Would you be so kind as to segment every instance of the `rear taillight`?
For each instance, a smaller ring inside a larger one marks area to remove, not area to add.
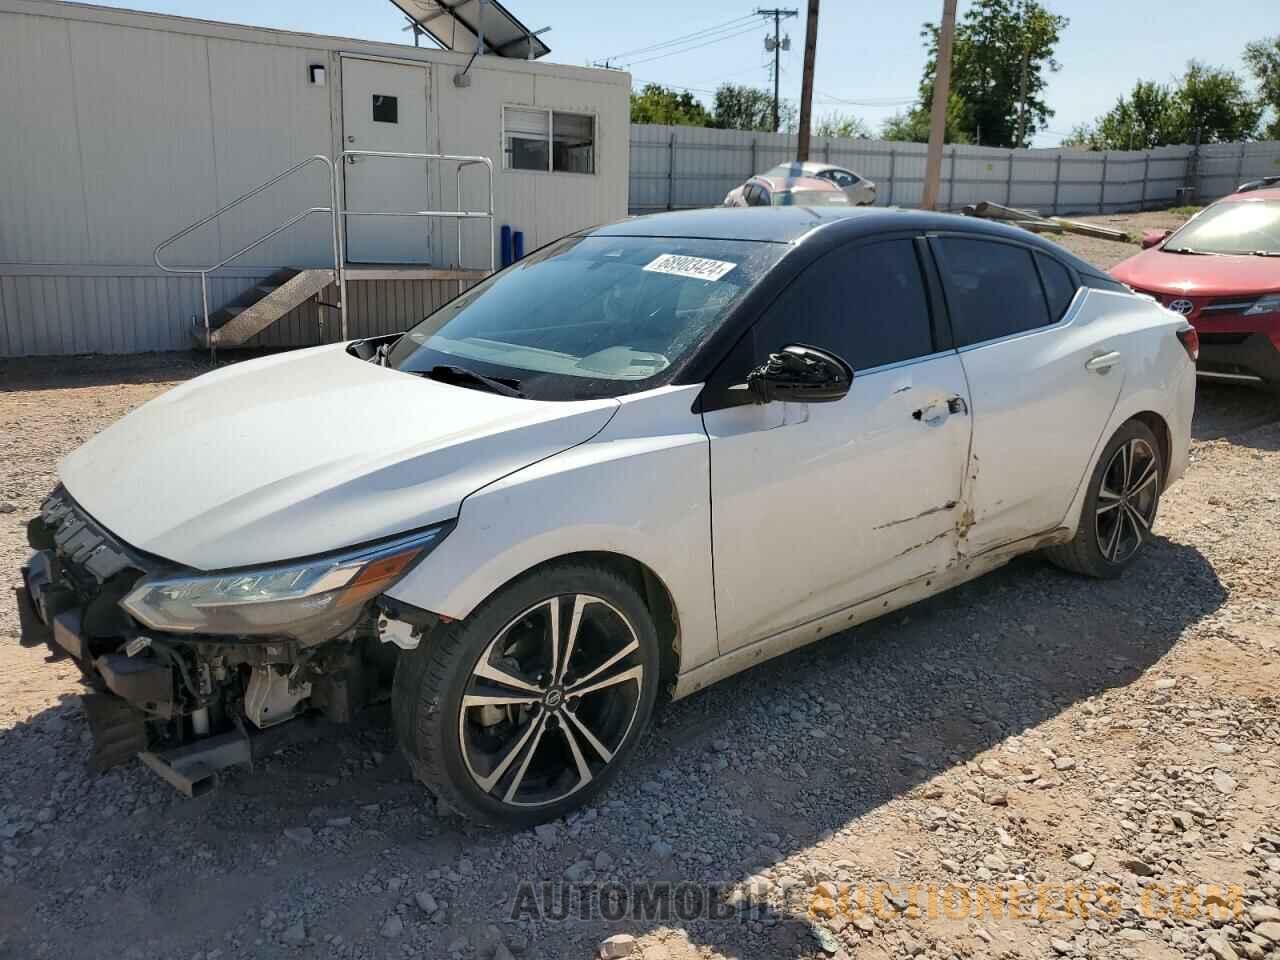
[[[1187,353],[1190,359],[1194,362],[1198,360],[1200,344],[1198,334],[1195,328],[1191,326],[1188,326],[1178,330],[1176,335]]]

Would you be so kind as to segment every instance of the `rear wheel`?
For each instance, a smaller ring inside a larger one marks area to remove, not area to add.
[[[651,714],[658,687],[658,646],[654,624],[636,589],[624,578],[601,565],[570,562],[543,568],[501,589],[465,620],[434,631],[418,649],[401,654],[393,688],[393,711],[399,740],[419,779],[455,810],[477,821],[506,826],[526,826],[558,817],[586,802],[607,784],[632,749]]]
[[[1107,444],[1091,479],[1076,535],[1070,543],[1049,548],[1045,552],[1051,561],[1067,570],[1101,578],[1117,577],[1132,562],[1148,539],[1157,511],[1164,471],[1158,440],[1146,425],[1136,420],[1125,423]]]

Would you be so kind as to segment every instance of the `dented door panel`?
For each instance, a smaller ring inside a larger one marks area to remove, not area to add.
[[[951,352],[856,374],[848,397],[829,404],[772,404],[716,410],[703,414],[711,445],[711,488],[716,606],[722,653],[832,613],[949,566],[955,555],[961,488],[970,437],[967,388],[959,357]]]
[[[961,556],[970,556],[1060,526],[1110,418],[1127,376],[1126,342],[1131,320],[1095,292],[1082,288],[1068,313],[1058,323],[1023,334],[960,349],[960,357],[972,391],[973,444],[963,497],[970,514],[958,547]],[[1108,358],[1105,364],[1090,363],[1100,357]]]

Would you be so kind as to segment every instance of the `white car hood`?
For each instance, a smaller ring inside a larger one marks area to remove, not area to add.
[[[619,407],[616,400],[551,402],[516,399],[434,381],[360,361],[338,344],[237,364],[193,380],[146,404],[85,443],[60,464],[60,479],[75,500],[106,528],[136,548],[196,569],[211,570],[296,558],[340,549],[454,518],[464,497],[494,480],[589,439],[602,429]]]

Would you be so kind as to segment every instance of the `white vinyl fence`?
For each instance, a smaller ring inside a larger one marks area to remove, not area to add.
[[[1200,202],[1228,195],[1240,181],[1280,173],[1280,141],[1163,147],[1147,151],[1094,152],[1063,149],[1010,149],[946,145],[941,172],[940,207],[953,210],[983,200],[1050,213],[1101,213],[1169,206],[1183,199],[1178,189],[1193,186]],[[632,124],[629,208],[633,214],[722,204],[726,193],[754,174],[795,158],[795,135],[721,130],[697,127]],[[839,164],[877,182],[877,205],[916,206],[922,197],[926,144],[814,137],[811,144],[810,160]]]

